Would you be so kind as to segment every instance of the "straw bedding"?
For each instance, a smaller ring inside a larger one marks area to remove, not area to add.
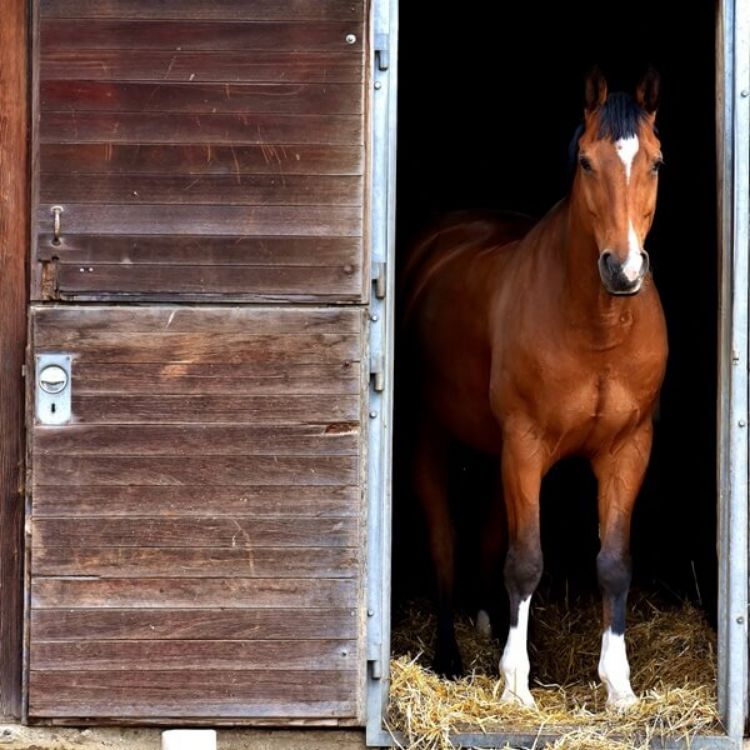
[[[716,675],[715,636],[702,611],[689,604],[668,607],[654,598],[639,594],[629,606],[627,639],[633,689],[641,699],[633,708],[621,713],[605,709],[606,693],[596,674],[600,642],[600,604],[593,599],[570,606],[540,602],[533,609],[529,651],[532,664],[532,691],[537,703],[535,710],[499,703],[503,683],[497,670],[502,648],[497,640],[487,641],[478,636],[469,618],[457,619],[457,634],[467,675],[455,682],[440,678],[430,670],[435,622],[429,603],[417,602],[402,608],[394,623],[388,727],[393,732],[401,732],[406,739],[402,746],[427,750],[445,750],[453,747],[449,735],[461,731],[555,733],[560,738],[547,747],[556,750],[624,750],[647,748],[652,738],[687,737],[719,730],[715,691]]]

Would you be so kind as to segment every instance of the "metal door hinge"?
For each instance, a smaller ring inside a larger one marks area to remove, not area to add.
[[[369,659],[367,663],[368,664],[370,677],[375,680],[380,680],[382,677],[382,672],[380,658],[374,659]]]
[[[382,354],[374,354],[371,356],[370,367],[370,372],[373,379],[373,386],[375,391],[379,393],[384,391],[385,384],[384,383],[385,371],[384,362],[384,358]]]
[[[389,52],[389,33],[376,33],[374,36],[374,50],[377,61],[379,71],[387,71],[390,65]]]
[[[386,262],[374,262],[372,266],[372,281],[375,288],[375,295],[377,299],[384,299],[386,295],[386,283],[387,279],[386,272]]]

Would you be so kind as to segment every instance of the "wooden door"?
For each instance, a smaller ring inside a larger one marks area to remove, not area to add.
[[[99,300],[148,299],[213,299],[363,302],[365,289],[364,208],[365,125],[364,58],[365,0],[188,0],[177,3],[148,0],[39,0],[37,58],[38,190],[33,299]],[[54,206],[61,207],[59,242],[54,242]]]
[[[363,723],[364,648],[364,462],[362,417],[367,398],[366,308],[368,290],[364,41],[367,15],[364,0],[187,0],[177,3],[148,0],[40,0],[36,10],[35,207],[28,372],[29,611],[27,680],[28,718],[34,722]],[[45,424],[36,412],[37,364],[45,355],[69,356],[71,417],[60,424]]]

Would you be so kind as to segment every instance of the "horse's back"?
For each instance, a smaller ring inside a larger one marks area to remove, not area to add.
[[[457,263],[467,262],[478,254],[490,251],[502,252],[502,248],[522,239],[536,222],[529,217],[517,212],[471,211],[457,211],[443,215],[425,228],[407,250],[401,273],[400,294],[404,319],[409,316],[418,302],[419,296],[443,271]]]

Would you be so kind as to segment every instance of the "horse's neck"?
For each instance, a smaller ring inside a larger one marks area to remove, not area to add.
[[[598,342],[608,341],[622,332],[622,327],[630,327],[635,309],[643,305],[645,295],[639,294],[632,297],[619,297],[608,294],[602,284],[597,265],[598,250],[594,236],[584,226],[569,199],[564,199],[546,217],[544,231],[546,241],[539,243],[540,261],[545,267],[558,274],[557,293],[551,301],[556,323],[584,335],[588,332]]]

